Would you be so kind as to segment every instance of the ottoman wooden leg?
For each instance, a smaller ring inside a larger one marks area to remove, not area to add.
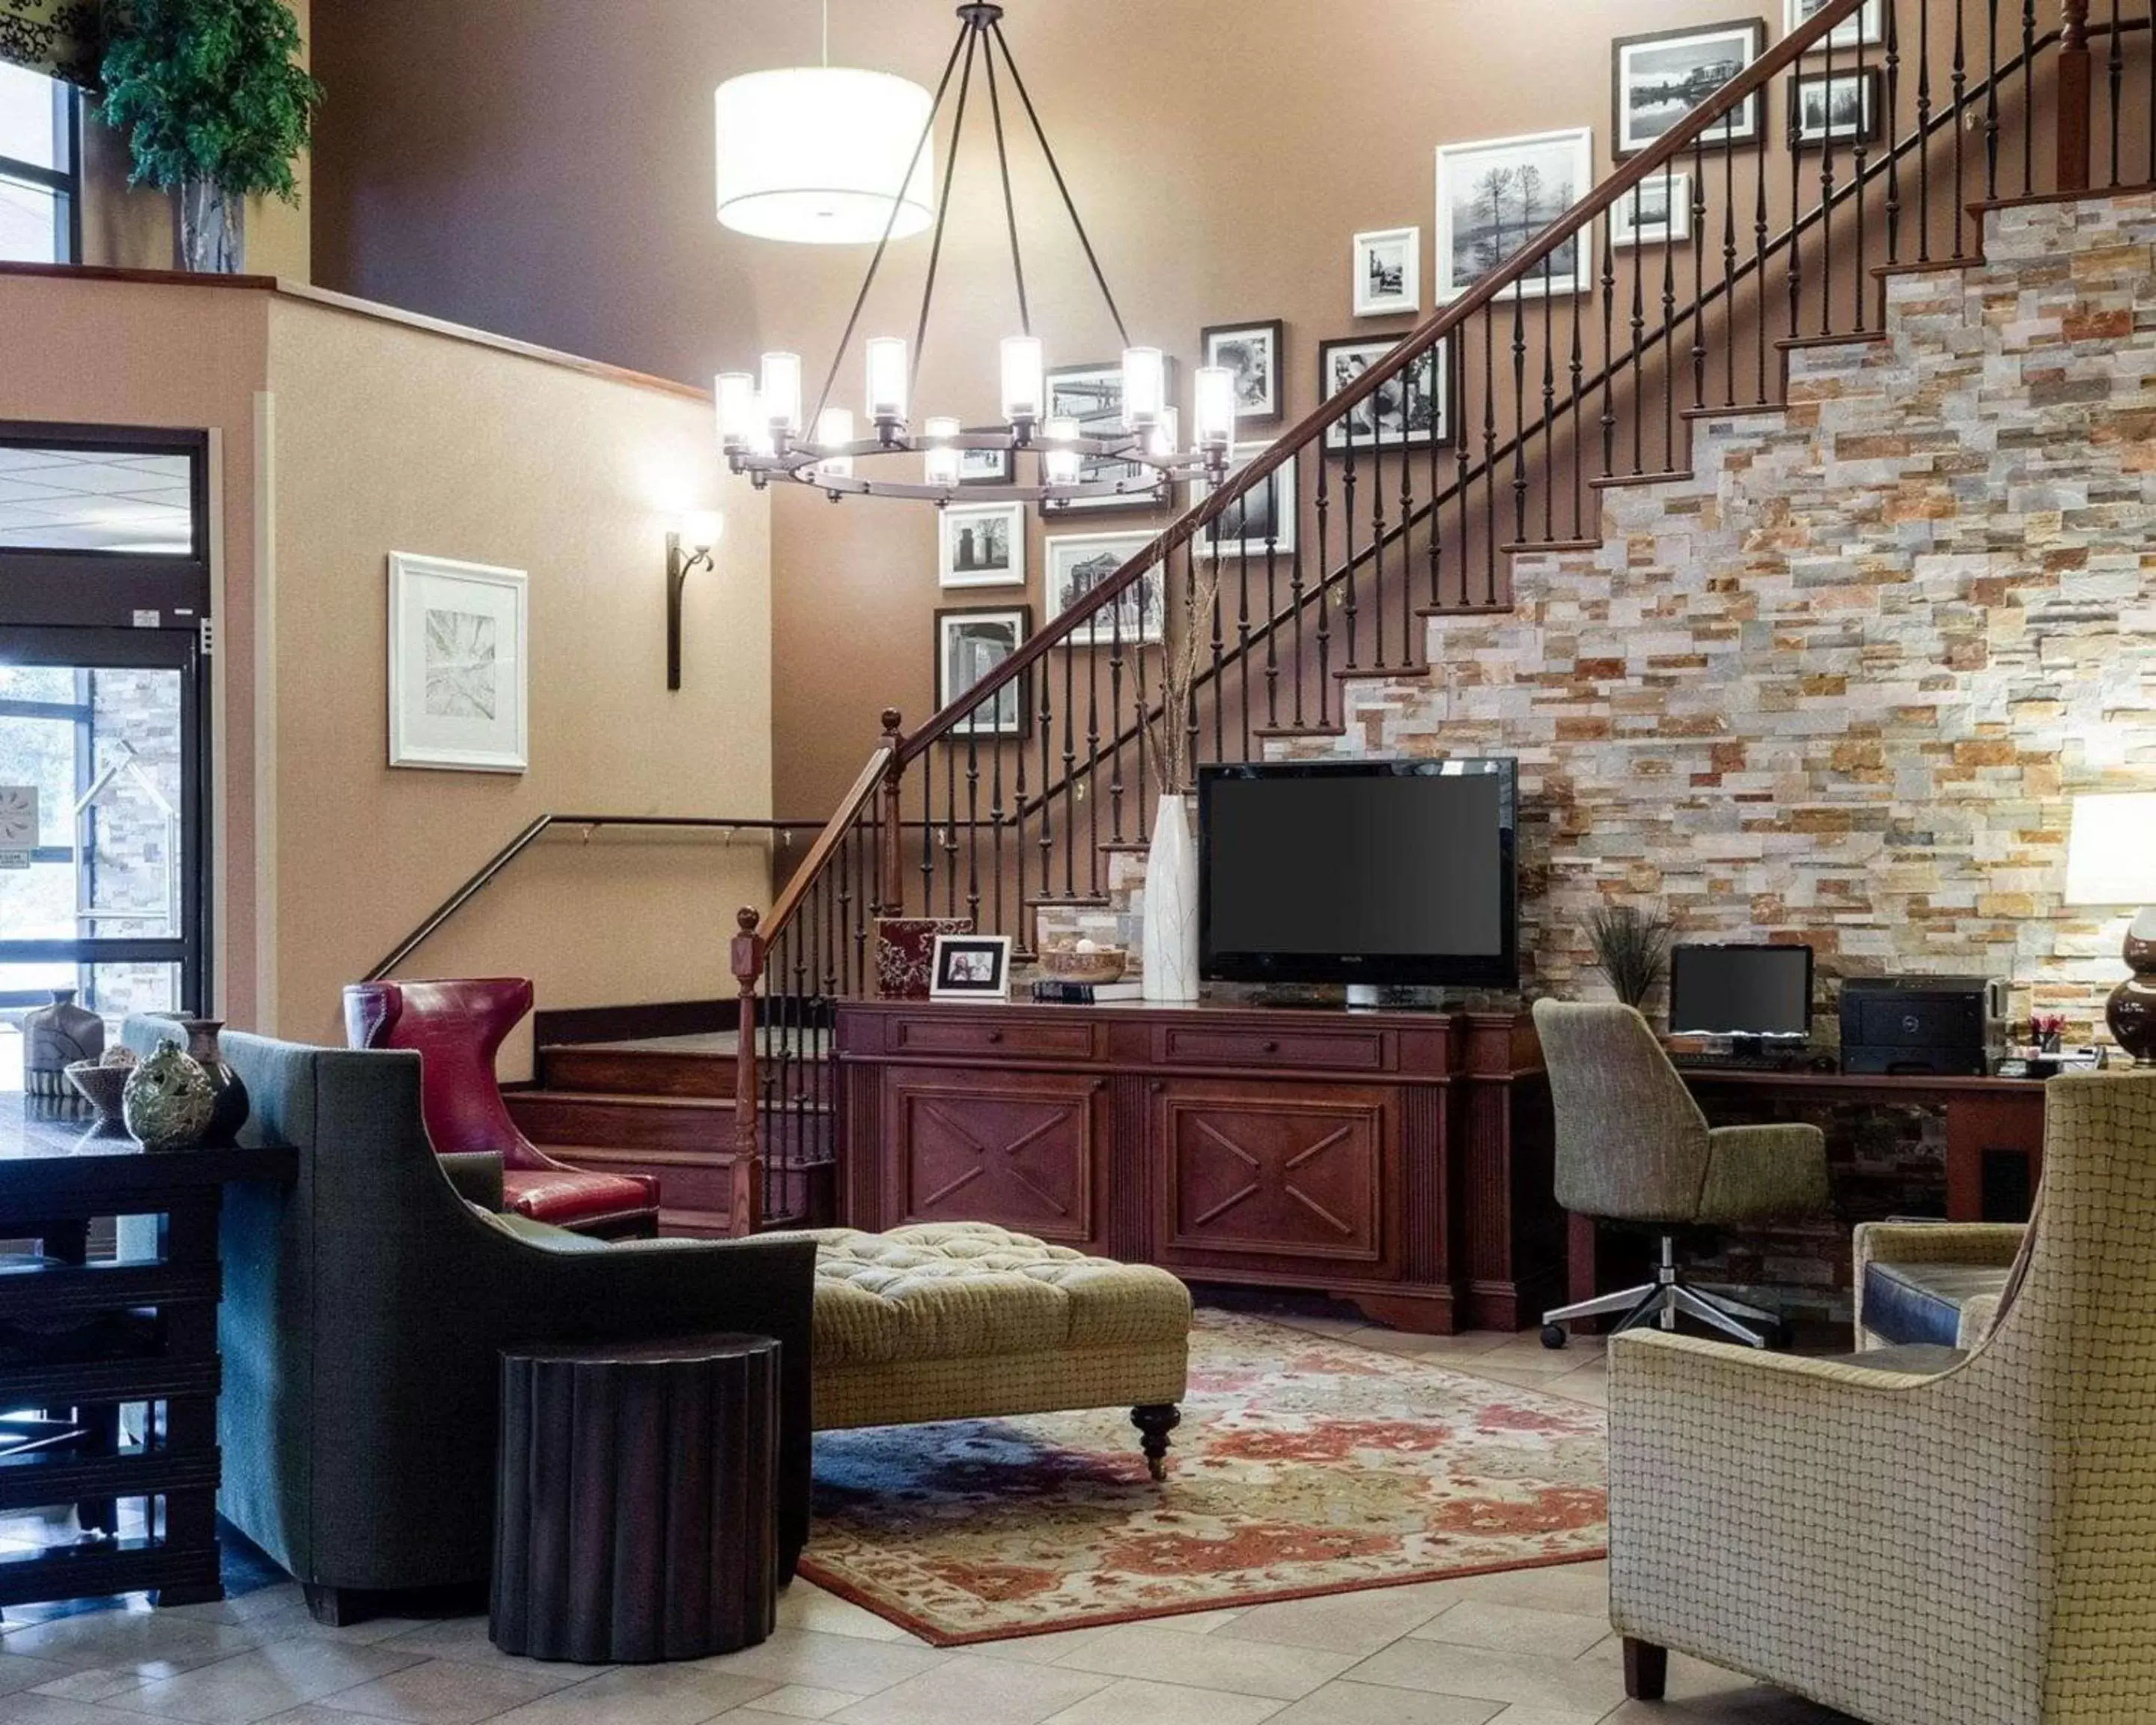
[[[1668,1655],[1666,1648],[1628,1636],[1622,1642],[1625,1687],[1628,1698],[1645,1702],[1659,1702],[1665,1697]]]
[[[1180,1424],[1180,1409],[1176,1404],[1147,1404],[1134,1408],[1129,1418],[1142,1435],[1142,1447],[1147,1461],[1149,1474],[1155,1481],[1163,1481],[1166,1476],[1165,1460],[1169,1446],[1169,1434]]]

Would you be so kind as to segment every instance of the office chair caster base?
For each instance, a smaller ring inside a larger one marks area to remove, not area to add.
[[[1542,1344],[1546,1349],[1560,1350],[1567,1346],[1569,1337],[1569,1332],[1561,1323],[1546,1323],[1542,1327],[1540,1336]]]

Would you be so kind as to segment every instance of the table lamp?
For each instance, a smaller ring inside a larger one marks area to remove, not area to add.
[[[2138,1064],[2156,1060],[2156,793],[2082,794],[2073,798],[2064,901],[2070,906],[2140,906],[2125,935],[2123,957],[2131,973],[2118,984],[2107,1000],[2106,1019],[2114,1040]]]

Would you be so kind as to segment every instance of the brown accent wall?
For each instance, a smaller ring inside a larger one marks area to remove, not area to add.
[[[812,7],[702,0],[315,0],[317,71],[331,89],[316,162],[316,264],[324,283],[685,379],[747,362],[766,345],[796,347],[819,382],[866,263],[867,248],[789,248],[722,231],[712,214],[711,90],[732,73],[812,59],[817,47]],[[1435,144],[1586,123],[1608,167],[1612,37],[1756,13],[1779,35],[1780,6],[1722,0],[1248,0],[1233,6],[1185,0],[1020,0],[1005,26],[1133,334],[1194,362],[1201,326],[1242,319],[1285,318],[1291,413],[1314,404],[1317,344],[1332,336],[1401,331],[1408,321],[1349,316],[1348,244],[1354,231],[1412,223],[1422,228],[1428,296]],[[791,488],[774,505],[775,791],[788,814],[824,813],[860,765],[886,703],[919,720],[932,706],[930,614],[939,603],[1009,603],[1009,590],[937,594],[932,517],[907,506],[827,502]],[[931,408],[986,418],[993,408],[993,341],[1017,326],[1007,247],[978,85],[921,383]],[[1030,142],[1020,143],[1016,182],[1029,289],[1055,364],[1111,357],[1118,345]],[[902,72],[933,87],[957,27],[947,0],[834,0],[833,59]],[[911,333],[927,239],[895,248],[863,331]],[[843,358],[838,398],[859,408],[859,336]],[[1089,516],[1086,528],[1142,527],[1144,513]],[[1042,614],[1037,532],[1029,599]]]

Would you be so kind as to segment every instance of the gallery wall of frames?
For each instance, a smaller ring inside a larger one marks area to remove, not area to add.
[[[1237,377],[1239,467],[1262,451],[1289,413],[1289,381],[1296,365],[1314,369],[1317,402],[1350,388],[1424,313],[1467,293],[1621,162],[1650,147],[1686,113],[1745,69],[1775,37],[1768,19],[1756,15],[1617,38],[1610,44],[1609,114],[1536,116],[1550,121],[1520,136],[1416,143],[1435,152],[1428,237],[1419,219],[1344,234],[1345,295],[1334,330],[1311,330],[1276,317],[1212,323],[1197,331],[1189,352],[1197,364],[1228,367]],[[1204,495],[1199,485],[1186,495],[1091,500],[1029,513],[1024,504],[951,505],[939,521],[937,588],[978,602],[939,605],[934,614],[935,703],[947,706],[1024,644],[1035,612],[1022,596],[1037,590],[1043,619],[1052,619],[1139,551],[1174,510]],[[1879,136],[1887,0],[1872,0],[1784,83],[1772,116],[1761,97],[1748,99],[1704,141],[1745,151],[1804,151]],[[1326,452],[1450,449],[1459,436],[1459,383],[1452,351],[1440,346],[1399,385],[1382,390],[1327,432]],[[1691,245],[1700,189],[1676,166],[1644,182],[1612,213],[1611,244],[1629,252]],[[1264,492],[1222,519],[1201,549],[1217,555],[1292,552],[1306,499],[1291,461]],[[1111,360],[1053,372],[1049,412],[1092,427],[1121,424],[1120,373]],[[1155,577],[1132,590],[1115,623],[1096,622],[1096,642],[1138,651],[1163,644],[1171,608]],[[1575,240],[1558,249],[1519,290],[1528,300],[1589,295],[1595,287],[1595,261]],[[1031,729],[1030,702],[1022,685],[973,721],[977,734],[1020,737]],[[1779,28],[1785,33],[1812,18],[1824,0],[1782,0]],[[986,465],[969,478],[991,483],[1005,476]],[[1372,218],[1419,216],[1414,210],[1371,210]],[[1027,557],[1029,538],[1039,542],[1038,578]]]

